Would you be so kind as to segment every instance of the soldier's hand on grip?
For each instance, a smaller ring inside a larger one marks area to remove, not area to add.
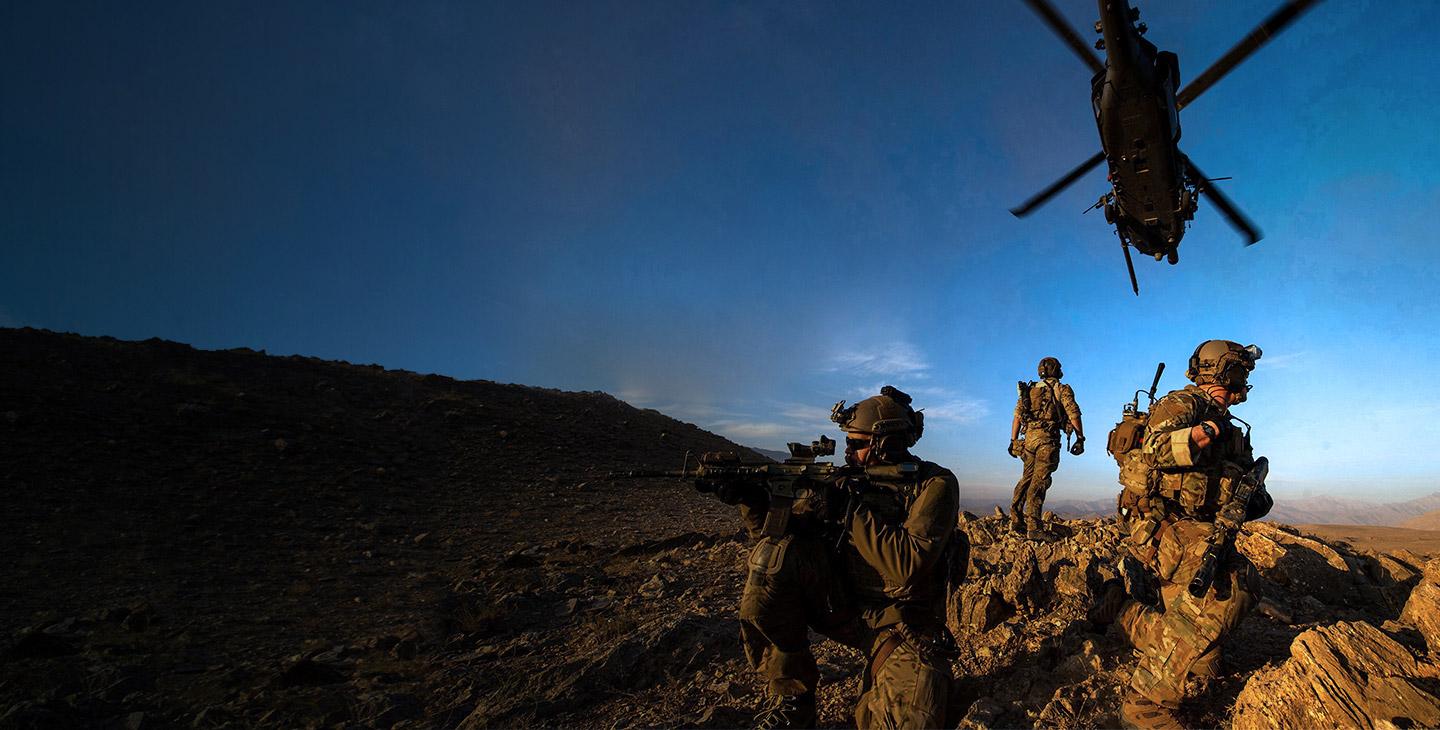
[[[1076,441],[1071,446],[1069,450],[1071,454],[1077,456],[1084,453],[1085,437],[1078,437]]]
[[[721,502],[728,505],[736,505],[742,502],[752,503],[763,500],[766,495],[762,486],[749,481],[727,481],[716,485],[713,491]]]
[[[1013,458],[1019,458],[1024,447],[1022,439],[1015,439],[1011,441],[1007,451]]]

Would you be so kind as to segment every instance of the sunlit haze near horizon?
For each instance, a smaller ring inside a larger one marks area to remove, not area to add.
[[[1098,150],[1085,66],[1021,3],[623,3],[5,3],[0,6],[0,323],[131,339],[159,337],[206,348],[245,347],[569,390],[602,390],[762,449],[838,433],[826,416],[836,399],[858,400],[891,383],[913,394],[928,423],[916,453],[952,468],[970,490],[1008,490],[1020,468],[1005,452],[1017,379],[1032,379],[1041,356],[1058,356],[1084,410],[1089,452],[1062,460],[1052,499],[1113,495],[1116,469],[1103,444],[1122,407],[1165,361],[1161,392],[1182,386],[1186,359],[1201,339],[1226,338],[1263,347],[1250,401],[1234,410],[1253,426],[1256,452],[1270,456],[1276,499],[1326,493],[1388,502],[1440,491],[1440,411],[1436,220],[1440,218],[1439,3],[1323,2],[1181,113],[1184,149],[1262,229],[1265,239],[1249,249],[1204,198],[1174,266],[1137,257],[1141,296],[1131,294],[1118,241],[1098,212],[1081,215],[1107,188],[1098,169],[1023,221],[1006,212]],[[1179,55],[1182,80],[1194,79],[1279,2],[1150,2],[1139,2],[1152,42]],[[1089,39],[1094,2],[1065,0],[1059,9]]]

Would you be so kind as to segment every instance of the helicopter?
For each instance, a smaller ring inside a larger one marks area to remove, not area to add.
[[[1205,194],[1250,246],[1262,239],[1259,230],[1213,183],[1227,178],[1208,178],[1180,148],[1181,126],[1177,114],[1319,0],[1289,0],[1188,85],[1181,88],[1178,58],[1173,52],[1162,51],[1144,37],[1148,29],[1128,0],[1098,0],[1100,16],[1093,29],[1101,36],[1093,46],[1106,53],[1103,64],[1047,0],[1024,0],[1094,73],[1091,83],[1092,106],[1103,149],[1010,212],[1017,217],[1024,217],[1104,161],[1107,165],[1107,180],[1112,188],[1085,212],[1099,208],[1120,239],[1134,294],[1140,294],[1130,249],[1177,264],[1178,246],[1198,206],[1198,198]]]

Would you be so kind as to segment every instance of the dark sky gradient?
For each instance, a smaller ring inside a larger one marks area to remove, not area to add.
[[[1282,486],[1392,498],[1434,491],[1440,464],[1423,445],[1440,439],[1437,312],[1440,54],[1433,42],[1440,4],[1331,1],[1320,6],[1182,113],[1185,149],[1257,221],[1267,239],[1249,250],[1204,200],[1175,267],[1137,259],[1143,297],[1131,296],[1117,243],[1098,214],[1079,215],[1105,188],[1098,171],[1023,222],[1005,211],[1098,149],[1083,66],[1019,3],[369,3],[0,3],[0,322],[130,338],[163,337],[206,347],[243,346],[550,387],[605,390],[764,448],[816,436],[834,399],[854,400],[888,381],[912,391],[933,418],[920,450],[980,486],[1004,485],[1018,466],[1003,454],[1014,387],[1044,354],[1059,355],[1087,413],[1092,454],[1061,467],[1056,495],[1087,496],[1112,492],[1114,466],[1100,444],[1122,405],[1162,359],[1170,364],[1164,387],[1179,387],[1189,351],[1208,336],[1254,341],[1266,348],[1253,401],[1241,407]],[[1191,79],[1266,15],[1275,2],[1142,3],[1152,42],[1180,54],[1182,75]],[[1079,0],[1059,5],[1086,38],[1096,9]]]

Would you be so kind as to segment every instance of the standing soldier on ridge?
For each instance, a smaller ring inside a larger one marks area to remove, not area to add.
[[[1224,340],[1202,342],[1190,359],[1187,376],[1194,384],[1168,394],[1153,404],[1144,431],[1116,452],[1121,465],[1120,523],[1128,531],[1126,561],[1144,566],[1145,571],[1126,571],[1131,594],[1142,600],[1127,599],[1125,587],[1112,583],[1090,617],[1099,626],[1117,621],[1141,657],[1120,713],[1125,727],[1183,730],[1175,713],[1183,699],[1186,676],[1210,677],[1218,672],[1221,639],[1240,622],[1256,602],[1256,579],[1252,565],[1232,548],[1235,535],[1243,522],[1265,516],[1273,503],[1263,483],[1269,460],[1253,458],[1248,425],[1243,429],[1231,422],[1230,406],[1246,401],[1249,376],[1261,354],[1259,348]],[[1152,581],[1158,579],[1158,596]]]
[[[1055,357],[1045,357],[1038,364],[1039,382],[1019,382],[1019,396],[1013,417],[1009,453],[1023,462],[1023,473],[1014,490],[1010,516],[1012,530],[1033,539],[1051,540],[1055,537],[1045,530],[1042,516],[1043,504],[1059,462],[1060,432],[1074,433],[1076,438],[1069,450],[1075,456],[1083,453],[1085,440],[1080,412],[1071,387],[1059,381],[1063,375],[1060,362]]]

